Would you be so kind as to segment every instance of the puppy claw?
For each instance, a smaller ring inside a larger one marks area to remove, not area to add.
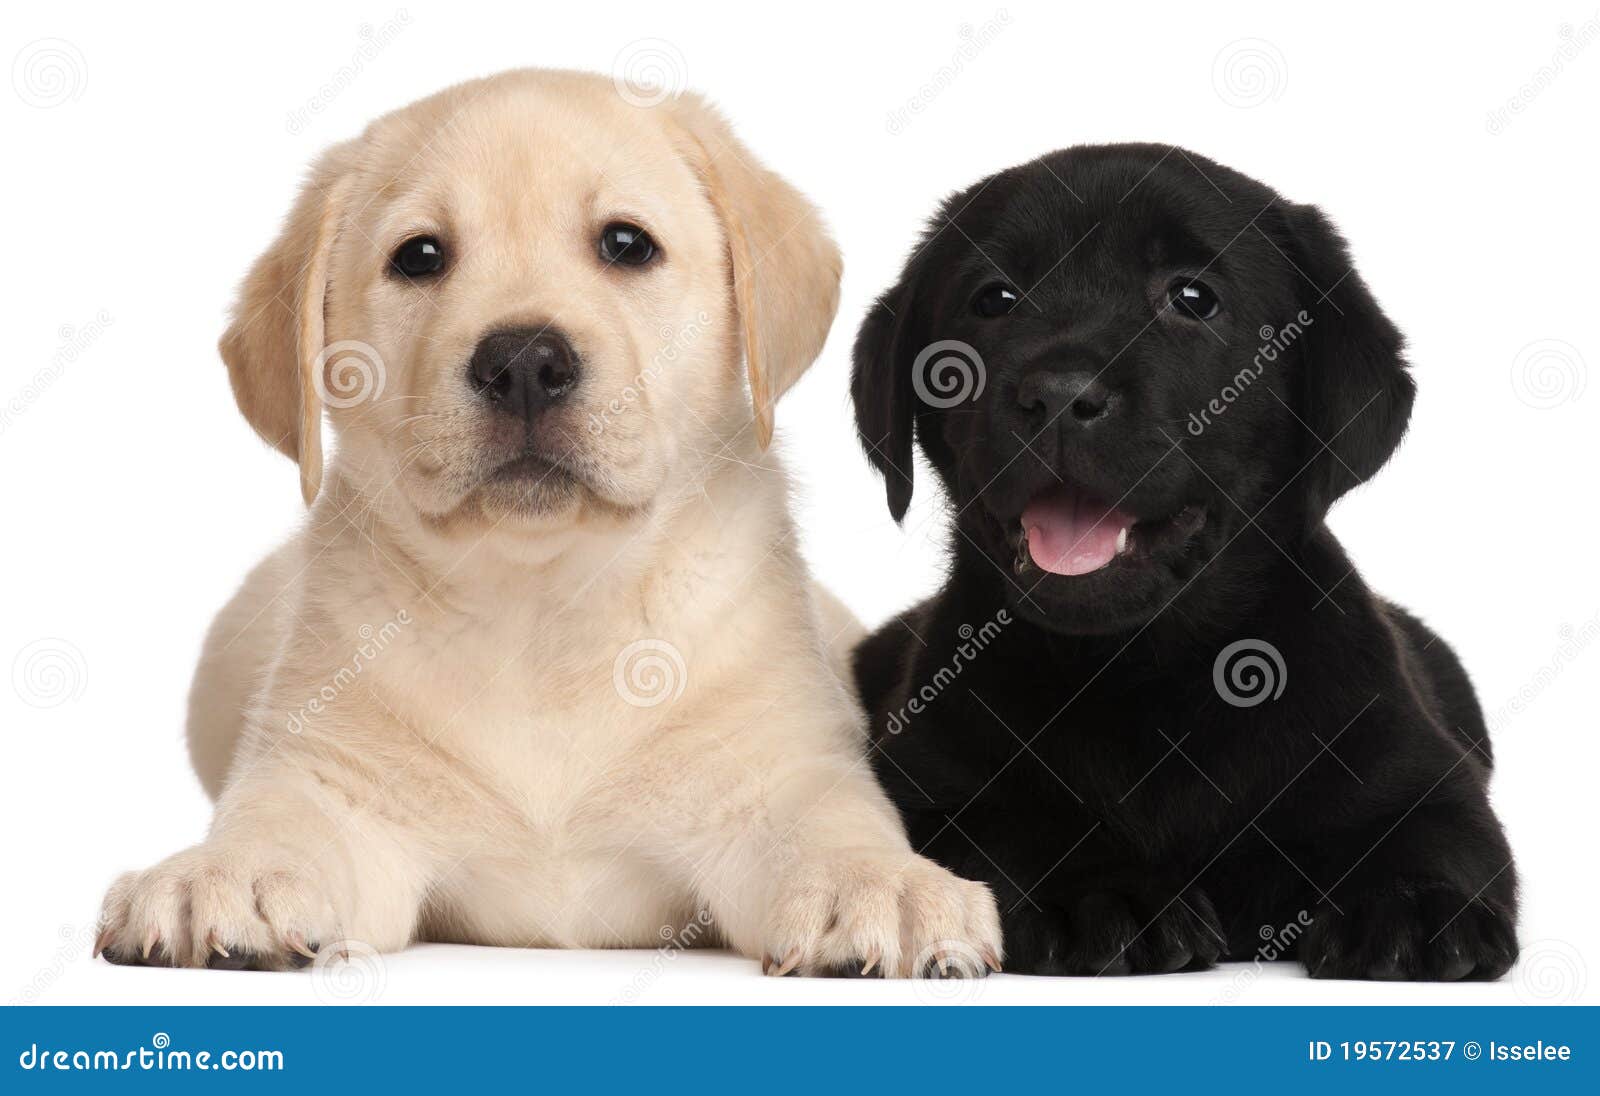
[[[284,938],[286,946],[293,952],[312,960],[316,959],[316,951],[308,946],[302,934],[298,932],[289,932]]]
[[[802,955],[800,947],[794,947],[788,954],[783,961],[773,972],[774,977],[785,977],[796,968],[801,960]]]
[[[153,950],[160,939],[159,931],[153,927],[147,933],[141,946],[141,959],[148,960]]]
[[[1002,971],[1002,966],[993,949],[986,945],[979,949],[979,953],[982,959],[992,972],[999,973]]]
[[[206,942],[209,949],[222,958],[230,958],[230,953],[222,944],[219,940],[216,932],[213,928],[207,935]]]
[[[93,949],[92,956],[94,959],[100,957],[110,943],[115,934],[115,930],[110,927],[102,929],[97,938]]]
[[[880,961],[881,957],[880,953],[874,952],[867,960],[864,964],[860,972],[863,977],[867,976],[873,971]]]

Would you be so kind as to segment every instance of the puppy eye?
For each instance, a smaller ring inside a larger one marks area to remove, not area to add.
[[[404,241],[391,256],[390,265],[393,272],[406,279],[419,279],[438,273],[444,266],[444,255],[442,247],[436,238],[429,236],[418,236]]]
[[[600,237],[599,250],[601,258],[608,263],[639,267],[648,263],[657,255],[657,245],[646,231],[635,225],[619,222],[606,225]]]
[[[1007,314],[1015,308],[1020,300],[1019,295],[1009,286],[1002,284],[995,284],[981,290],[973,300],[973,309],[979,315],[986,318],[993,318]]]
[[[1192,280],[1174,284],[1169,290],[1169,302],[1175,310],[1194,319],[1203,321],[1211,319],[1220,311],[1221,303],[1216,294],[1203,282]]]

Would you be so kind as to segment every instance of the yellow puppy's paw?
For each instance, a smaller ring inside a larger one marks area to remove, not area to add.
[[[288,857],[257,850],[226,849],[202,845],[177,854],[148,870],[125,874],[112,885],[104,901],[96,952],[114,964],[188,967],[240,970],[283,970],[303,968],[315,958],[319,945],[336,943],[341,938],[334,909],[313,874],[296,867]]]
[[[914,853],[871,850],[841,850],[804,862],[781,881],[765,939],[763,973],[779,976],[795,973],[813,976],[870,977],[981,977],[1000,968],[1001,938],[996,904],[986,885],[961,879]]]

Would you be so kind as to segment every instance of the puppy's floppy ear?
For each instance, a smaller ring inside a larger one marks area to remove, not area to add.
[[[324,349],[324,301],[327,289],[329,257],[344,213],[354,146],[346,143],[330,150],[315,164],[277,239],[255,263],[243,284],[229,325],[219,343],[239,409],[260,437],[299,463],[302,494],[308,505],[320,489],[322,470],[321,428],[322,408],[317,375]]]
[[[673,117],[686,136],[687,154],[724,226],[757,437],[763,449],[771,442],[776,401],[794,384],[820,353],[838,306],[841,258],[815,207],[791,185],[759,163],[718,112],[698,96],[684,95],[672,101]]]
[[[1308,205],[1286,205],[1287,252],[1297,269],[1302,305],[1311,322],[1304,325],[1298,395],[1301,415],[1315,437],[1307,436],[1305,479],[1306,520],[1315,525],[1339,497],[1377,472],[1397,448],[1409,419],[1416,389],[1403,357],[1404,337],[1384,313],[1353,266],[1345,241],[1318,208]]]
[[[913,395],[910,363],[905,350],[913,294],[906,280],[878,298],[861,324],[853,348],[852,396],[855,407],[858,436],[871,464],[884,476],[888,508],[896,523],[903,519],[913,493]]]

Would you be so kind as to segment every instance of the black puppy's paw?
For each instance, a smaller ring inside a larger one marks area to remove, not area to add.
[[[1505,975],[1517,958],[1518,950],[1511,914],[1481,897],[1473,898],[1447,886],[1423,890],[1355,897],[1342,901],[1342,913],[1330,908],[1320,909],[1301,947],[1301,957],[1311,978],[1434,981],[1493,980]]]
[[[1213,906],[1203,893],[1191,889],[1171,898],[1109,890],[1089,890],[1063,902],[1040,902],[1038,908],[1026,900],[1003,918],[1006,945],[1005,972],[1047,975],[1117,975],[1163,973],[1203,969],[1214,965],[1225,943]]]

